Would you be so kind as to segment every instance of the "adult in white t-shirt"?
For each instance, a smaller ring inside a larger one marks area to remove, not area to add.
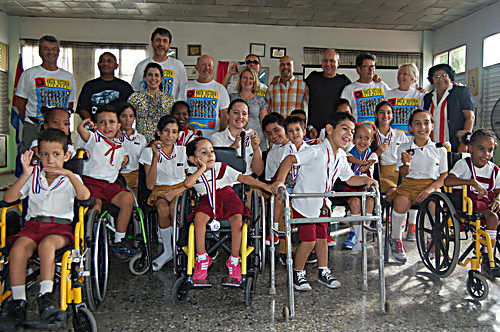
[[[189,121],[190,125],[203,133],[203,137],[210,138],[214,132],[221,131],[226,128],[228,120],[227,111],[229,104],[229,97],[225,87],[221,84],[213,80],[214,64],[213,58],[207,55],[202,55],[197,59],[196,69],[199,75],[197,79],[193,81],[188,81],[182,90],[179,99],[184,100],[189,104],[190,110],[190,117]]]
[[[72,74],[57,66],[57,62],[60,50],[58,42],[56,38],[52,36],[43,36],[39,41],[39,54],[42,59],[42,64],[28,69],[22,73],[15,94],[17,98],[16,105],[20,115],[25,117],[22,140],[20,144],[20,153],[24,152],[30,148],[31,144],[37,137],[39,133],[39,126],[40,121],[43,117],[41,110],[42,106],[68,108],[73,108],[73,104],[76,100],[76,88],[75,80]]]
[[[356,69],[359,76],[358,80],[346,86],[342,92],[340,98],[344,98],[348,100],[351,107],[354,118],[359,122],[368,123],[374,123],[375,119],[374,111],[377,104],[385,99],[385,92],[390,89],[387,84],[381,81],[379,82],[374,82],[373,80],[375,73],[375,65],[376,59],[375,55],[368,53],[361,53],[356,58]]]
[[[164,93],[170,94],[177,98],[179,97],[178,93],[183,85],[187,83],[187,77],[185,68],[183,63],[180,61],[167,55],[169,50],[172,39],[171,33],[167,29],[161,28],[156,28],[151,35],[151,43],[154,53],[153,57],[149,57],[142,61],[136,66],[131,85],[135,91],[141,91],[145,90],[145,84],[143,78],[144,70],[148,63],[152,62],[157,63],[163,68],[163,77],[162,84]]]
[[[418,70],[415,64],[404,64],[399,67],[397,77],[399,87],[386,92],[386,100],[392,105],[393,113],[393,121],[391,125],[392,128],[400,130],[407,135],[410,135],[408,123],[410,116],[414,110],[423,106],[423,99],[425,92],[419,90],[414,86],[418,81],[419,75]]]

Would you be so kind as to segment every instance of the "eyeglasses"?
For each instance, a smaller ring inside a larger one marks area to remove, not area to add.
[[[449,77],[449,75],[445,73],[444,74],[432,76],[434,77],[432,78],[437,80],[438,79]]]
[[[257,60],[246,60],[246,65],[255,64],[253,65],[258,65],[261,63]]]
[[[361,68],[366,69],[375,69],[375,66],[374,65],[370,65],[368,66],[361,66]]]

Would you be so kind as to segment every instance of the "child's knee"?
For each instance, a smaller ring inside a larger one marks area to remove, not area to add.
[[[133,197],[131,193],[127,191],[123,191],[117,195],[113,200],[117,199],[116,200],[116,203],[111,202],[116,205],[120,208],[129,207],[131,209],[134,203]]]
[[[233,225],[242,227],[242,216],[241,214],[237,214],[228,219],[230,223],[233,227]]]

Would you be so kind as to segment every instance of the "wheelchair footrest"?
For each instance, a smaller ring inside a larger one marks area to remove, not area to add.
[[[206,279],[202,280],[193,281],[193,283],[192,287],[195,288],[205,288],[212,287],[212,284]]]
[[[65,329],[66,327],[67,321],[67,317],[66,312],[61,311],[47,320],[29,321],[28,321],[24,324],[26,328],[41,329]]]
[[[242,285],[242,281],[238,281],[237,279],[229,277],[223,277],[221,282],[222,286],[233,287],[239,287]]]
[[[8,315],[4,314],[6,315],[1,314],[3,315],[0,315],[0,331],[8,331],[16,329],[21,323],[22,325],[22,321],[18,319],[13,319],[8,317]]]

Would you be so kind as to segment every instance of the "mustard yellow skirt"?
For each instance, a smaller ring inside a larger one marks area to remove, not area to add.
[[[153,189],[147,202],[149,205],[154,206],[158,198],[167,192],[181,187],[183,186],[183,182],[173,185],[165,185],[155,186]],[[182,192],[177,195],[178,196],[182,195]]]
[[[138,185],[137,181],[139,173],[138,169],[137,171],[133,171],[128,173],[121,173],[121,174],[124,178],[127,184],[127,185],[131,187],[137,198],[138,194]]]
[[[396,188],[399,174],[396,170],[396,165],[380,165],[380,188],[382,193],[384,193],[388,190],[392,188]]]
[[[396,191],[395,191],[387,196],[386,200],[391,201],[396,195],[400,195],[405,196],[415,202],[418,195],[425,189],[435,181],[434,179],[416,179],[404,177],[401,184],[397,187]]]

